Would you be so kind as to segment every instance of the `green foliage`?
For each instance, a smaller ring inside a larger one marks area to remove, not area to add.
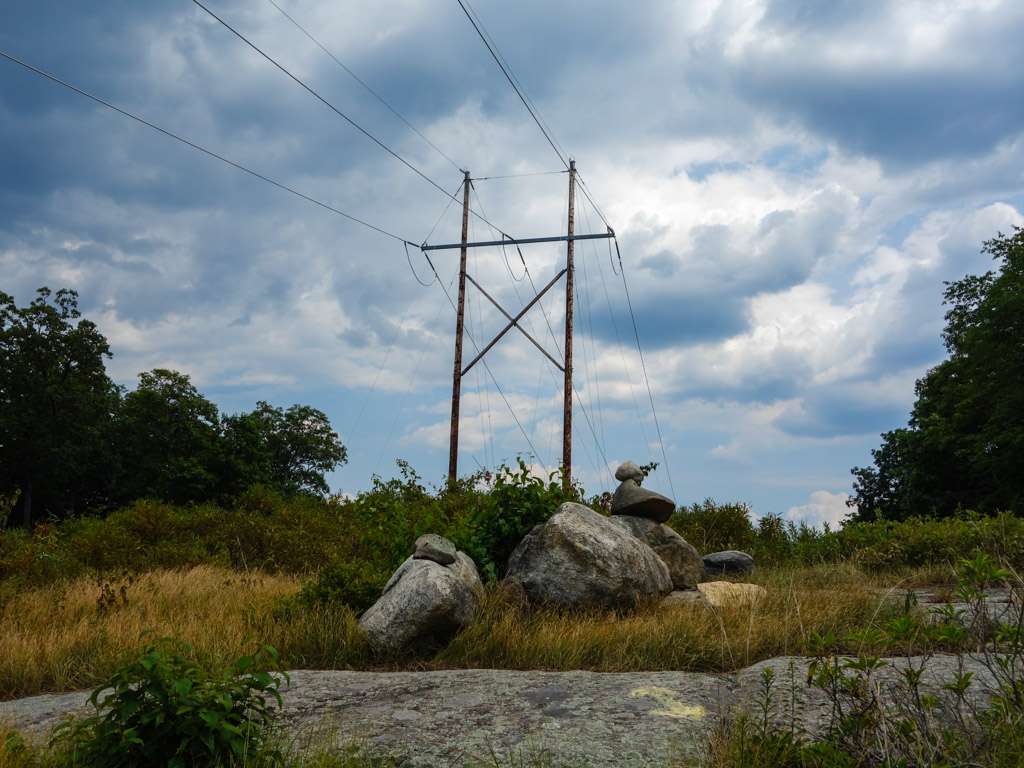
[[[77,293],[63,289],[54,294],[47,288],[39,288],[36,298],[24,307],[18,307],[11,296],[0,291],[0,494],[19,493],[20,520],[26,527],[41,516],[38,511],[55,508],[78,509],[104,500],[115,471],[105,463],[112,454],[111,413],[117,409],[119,391],[105,372],[104,358],[111,356],[107,341],[92,322],[80,318]]]
[[[568,494],[564,492],[559,473],[552,472],[546,481],[536,476],[520,457],[517,470],[503,466],[498,471],[488,494],[481,494],[468,523],[454,538],[457,545],[473,558],[483,577],[493,580],[504,575],[511,553],[523,538],[533,527],[546,521],[564,501],[577,501],[582,494],[579,488]]]
[[[89,702],[97,710],[93,715],[68,722],[55,733],[55,743],[68,754],[70,763],[98,768],[128,768],[134,766],[165,766],[175,768],[200,765],[225,766],[244,763],[269,765],[283,765],[281,753],[264,748],[276,709],[281,706],[278,677],[273,674],[278,662],[274,649],[267,646],[254,655],[243,657],[219,673],[209,673],[186,657],[186,650],[167,640],[147,647],[137,659],[119,670],[91,694]]]
[[[310,406],[294,405],[285,410],[260,401],[252,412],[225,417],[222,422],[228,466],[225,483],[229,494],[232,487],[242,491],[254,484],[264,484],[284,494],[309,493],[326,495],[329,489],[323,475],[347,461],[347,451],[324,413]]]
[[[122,504],[145,496],[180,504],[210,499],[217,490],[218,480],[216,468],[220,436],[218,409],[196,389],[187,375],[170,370],[157,369],[139,374],[139,387],[124,398],[117,426],[126,471],[118,478],[115,495]]]
[[[998,272],[967,276],[946,286],[944,301],[949,307],[943,337],[950,358],[930,370],[916,385],[916,399],[908,427],[884,433],[882,447],[872,451],[873,466],[854,468],[854,500],[861,520],[870,520],[878,513],[893,520],[918,515],[949,516],[964,507],[990,514],[1002,510],[1019,510],[1024,502],[1024,388],[1019,383],[1024,380],[1024,228],[1016,228],[1012,235],[1000,235],[984,243],[982,251],[1000,263]]]
[[[339,604],[349,606],[355,613],[361,613],[370,607],[379,597],[390,574],[366,562],[365,561],[332,561],[321,570],[315,580],[308,583],[304,586],[298,597],[299,603],[308,606]]]

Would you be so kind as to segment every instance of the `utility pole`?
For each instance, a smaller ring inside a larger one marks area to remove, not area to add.
[[[459,426],[459,418],[462,370],[462,355],[466,283],[469,206],[471,180],[469,171],[464,171],[462,225],[455,344],[455,350],[453,372],[453,386],[451,416],[448,482],[449,488],[454,488],[457,479]]]
[[[563,448],[562,469],[563,491],[570,492],[572,484],[572,430],[573,384],[572,380],[573,364],[573,303],[574,281],[574,203],[576,179],[575,160],[570,160],[569,177],[566,285],[564,368],[563,427]]]

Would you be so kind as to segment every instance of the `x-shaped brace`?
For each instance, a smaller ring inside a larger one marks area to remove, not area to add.
[[[515,327],[547,357],[559,370],[564,371],[564,367],[539,343],[521,326],[517,323],[568,270],[563,268],[539,293],[513,318],[497,301],[486,292],[472,276],[466,273],[466,277],[509,321],[506,325],[477,355],[462,371],[460,375],[464,376],[511,328]]]

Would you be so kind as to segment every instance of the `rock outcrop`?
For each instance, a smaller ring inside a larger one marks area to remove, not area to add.
[[[359,622],[366,634],[372,649],[379,654],[428,651],[448,642],[455,633],[468,624],[483,594],[483,586],[473,562],[465,553],[455,552],[454,558],[448,565],[416,555],[406,560],[391,577],[377,602],[362,615]],[[456,551],[450,541],[437,537],[444,544],[430,548],[443,552]]]
[[[639,601],[664,595],[672,590],[672,579],[668,568],[649,545],[635,536],[624,526],[582,505],[570,502],[562,505],[556,514],[545,523],[537,526],[522,540],[510,557],[507,578],[521,585],[530,601],[568,608],[596,608],[629,609]]]
[[[627,530],[633,535],[649,545],[668,568],[673,587],[678,590],[693,589],[700,582],[704,572],[704,565],[699,552],[675,531],[666,525],[647,518],[622,515],[615,515],[610,518],[612,522]]]
[[[415,543],[415,551],[412,557],[418,559],[431,560],[442,565],[449,565],[455,562],[457,558],[457,551],[455,546],[452,542],[437,534],[426,534],[419,537]]]
[[[706,573],[710,575],[727,574],[734,574],[745,575],[751,573],[754,568],[754,560],[752,556],[742,551],[729,550],[709,554],[704,556],[703,560]]]

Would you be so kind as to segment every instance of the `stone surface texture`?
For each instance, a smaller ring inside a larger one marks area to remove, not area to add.
[[[672,580],[667,567],[651,547],[631,534],[627,529],[583,505],[567,502],[544,524],[535,527],[519,544],[510,556],[507,579],[521,585],[530,601],[570,608],[632,608],[639,601],[664,595],[672,590]]]
[[[647,543],[667,566],[675,589],[682,590],[695,588],[702,578],[704,573],[703,561],[698,551],[675,531],[667,526],[647,518],[624,515],[614,515],[610,520],[624,528],[637,538]]]
[[[710,575],[727,574],[736,574],[743,575],[751,573],[754,568],[754,560],[752,556],[742,551],[728,550],[712,553],[704,556],[703,560],[706,573]]]
[[[450,565],[456,561],[457,549],[451,541],[437,534],[425,534],[416,539],[413,559],[425,559],[434,561],[442,565]]]
[[[372,751],[396,756],[402,766],[427,767],[491,764],[492,749],[502,765],[541,764],[558,768],[666,766],[696,755],[723,713],[755,707],[762,668],[774,668],[776,703],[769,716],[783,726],[793,717],[812,735],[820,735],[828,725],[829,705],[822,694],[804,685],[807,659],[783,657],[762,662],[735,673],[657,672],[618,673],[469,670],[402,672],[293,671],[284,694],[284,721],[300,741],[329,739],[341,745],[357,742]],[[61,719],[86,707],[86,693],[71,693],[0,702],[0,718],[40,742]],[[924,679],[925,690],[935,690],[956,671],[955,658],[938,656],[929,663]],[[974,673],[970,695],[979,702],[992,680],[981,664],[968,658],[965,671]],[[883,689],[895,678],[896,672],[882,673]],[[798,695],[799,706],[790,707],[788,696]]]
[[[462,552],[458,552],[453,563],[445,565],[426,559],[408,558],[391,577],[378,601],[363,614],[359,622],[366,633],[371,646],[378,653],[390,654],[405,651],[425,651],[444,644],[460,629],[469,623],[483,593],[483,586],[473,561]]]
[[[648,518],[660,523],[667,521],[675,510],[675,503],[666,497],[653,491],[643,488],[635,481],[631,479],[627,479],[622,482],[613,495],[611,509],[612,515],[624,515]]]
[[[734,607],[744,605],[749,605],[757,602],[767,595],[767,591],[759,585],[719,581],[700,583],[696,589],[703,594],[709,605],[716,608]]]

